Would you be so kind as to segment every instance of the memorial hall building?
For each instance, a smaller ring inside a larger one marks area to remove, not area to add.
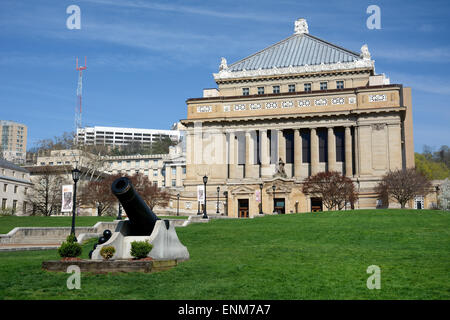
[[[262,213],[284,213],[307,212],[325,209],[320,198],[301,193],[304,178],[322,171],[337,171],[352,179],[359,196],[354,208],[376,208],[379,198],[373,189],[387,171],[414,166],[411,89],[399,84],[391,84],[386,75],[375,73],[375,64],[366,45],[362,45],[360,52],[351,51],[311,35],[306,20],[300,19],[294,23],[294,33],[285,39],[234,63],[228,63],[223,57],[218,72],[213,74],[218,89],[204,89],[203,97],[187,99],[187,118],[181,121],[186,128],[186,175],[180,201],[189,212],[201,211],[197,201],[197,187],[203,185],[203,177],[208,176],[206,190],[208,215],[216,213],[219,202],[219,213],[235,217],[252,217]]]

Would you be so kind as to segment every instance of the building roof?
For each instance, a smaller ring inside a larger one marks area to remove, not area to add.
[[[228,70],[232,72],[236,71],[266,69],[276,68],[295,67],[309,65],[320,65],[321,63],[328,64],[351,62],[361,59],[359,54],[337,46],[305,33],[301,34],[295,34],[273,45],[228,66]]]
[[[11,162],[4,159],[0,159],[0,168],[8,169],[17,171],[27,173],[29,173],[29,171]]]
[[[295,33],[287,38],[245,58],[232,64],[228,65],[226,59],[222,58],[218,73],[213,74],[216,80],[222,80],[234,78],[262,76],[282,75],[287,74],[317,72],[335,70],[343,70],[363,68],[366,69],[374,69],[374,62],[371,58],[367,45],[361,46],[361,53],[354,52],[323,40],[309,34],[307,25],[305,19],[301,19],[296,22]],[[297,22],[301,21],[305,27],[301,29],[297,29]]]

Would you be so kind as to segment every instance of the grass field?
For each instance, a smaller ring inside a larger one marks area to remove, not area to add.
[[[66,286],[68,274],[41,271],[41,263],[45,260],[58,259],[56,250],[46,251],[0,253],[0,299],[270,299],[450,299],[450,216],[448,212],[425,210],[360,210],[356,211],[329,212],[270,216],[252,219],[217,219],[205,224],[193,224],[184,228],[177,228],[178,237],[189,250],[191,259],[170,270],[152,274],[135,273],[98,275],[81,274],[81,290],[68,290]],[[365,272],[370,264],[381,267],[381,290],[367,290],[366,282],[369,275]],[[84,246],[83,257],[86,257],[93,243]]]
[[[72,220],[72,216],[58,216],[54,217],[32,216],[4,216],[0,218],[0,234],[5,234],[12,230],[13,228],[18,227],[71,227]],[[81,216],[76,218],[76,226],[84,227],[89,226],[94,226],[96,222],[103,221],[112,221],[116,219],[116,217],[104,216],[99,217],[97,216]],[[187,216],[159,216],[163,219],[165,218],[176,219],[187,219]]]

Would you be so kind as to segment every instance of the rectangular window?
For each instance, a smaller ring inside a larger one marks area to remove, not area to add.
[[[301,130],[300,133],[302,141],[302,162],[305,163],[310,163],[310,131],[308,130]]]
[[[14,193],[16,194],[18,190],[18,186],[14,186]]]
[[[176,179],[172,179],[171,183],[172,187],[175,187],[176,185]]]
[[[295,84],[291,84],[289,85],[288,86],[288,92],[295,92]]]
[[[327,90],[327,82],[320,82],[320,90]]]
[[[335,127],[334,132],[336,139],[336,161],[339,162],[344,162],[345,160],[345,133],[344,128],[336,128]]]
[[[293,163],[294,161],[294,135],[292,130],[285,130],[284,133],[285,140],[286,146],[285,145],[286,154],[286,158],[285,162],[288,163]]]
[[[153,171],[153,176],[156,177],[158,176],[158,171],[159,170],[155,169]]]
[[[171,173],[172,171],[172,175],[176,175],[176,167],[172,167],[171,170],[172,168]]]
[[[182,173],[185,174],[186,174],[186,168],[184,165],[182,168]]]
[[[344,89],[344,81],[336,81],[336,88],[339,89]]]
[[[17,208],[17,200],[13,200],[13,204],[12,209],[13,213],[15,213]]]
[[[311,92],[311,83],[305,83],[304,86],[304,91],[307,92]]]
[[[264,94],[264,87],[258,87],[258,95]]]
[[[322,129],[317,129],[317,133],[319,142],[319,162],[327,162],[328,160],[328,155],[327,148],[328,144],[327,137],[328,133],[326,128],[320,128]]]
[[[7,192],[7,184],[4,184],[3,191],[6,192]]]
[[[273,86],[273,93],[280,93],[280,86]]]
[[[3,198],[2,201],[2,208],[3,210],[6,209],[6,205],[7,199]]]
[[[242,88],[242,95],[247,96],[249,95],[249,88]]]

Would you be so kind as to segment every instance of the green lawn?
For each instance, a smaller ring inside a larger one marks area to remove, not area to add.
[[[42,217],[44,216],[0,216],[0,234],[5,234],[12,230],[13,228],[18,227],[70,227],[72,222],[72,217],[70,216]],[[76,218],[76,226],[94,226],[97,222],[102,221],[112,221],[116,219],[116,217],[104,216],[99,217],[97,216],[81,216]],[[161,219],[169,218],[170,219],[187,219],[187,216],[160,216]]]
[[[68,290],[66,286],[68,274],[41,271],[42,260],[58,259],[56,250],[48,251],[0,253],[0,299],[450,299],[450,216],[448,212],[425,210],[359,210],[355,211],[329,212],[270,216],[252,219],[218,219],[206,224],[193,224],[184,228],[177,228],[178,237],[188,247],[191,259],[170,270],[152,274],[139,273],[98,275],[81,274],[81,290]],[[370,264],[381,267],[381,290],[367,290],[366,282],[369,275],[365,272]],[[84,247],[84,258],[92,247],[92,243]]]

